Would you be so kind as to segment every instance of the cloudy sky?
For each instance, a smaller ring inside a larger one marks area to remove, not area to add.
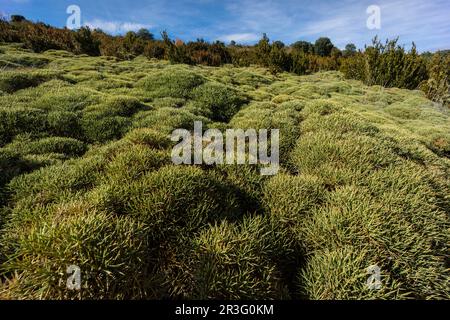
[[[446,49],[450,49],[450,0],[444,0],[277,0],[131,0],[0,0],[0,15],[21,14],[34,21],[41,21],[57,26],[64,26],[68,17],[66,10],[69,5],[78,5],[81,10],[82,24],[100,28],[112,34],[117,34],[145,27],[157,35],[163,30],[167,30],[170,36],[188,40],[202,38],[209,40],[236,41],[242,43],[255,43],[265,31],[271,39],[281,40],[288,44],[300,40],[314,41],[320,36],[329,36],[336,46],[342,48],[351,41],[361,48],[376,35],[384,39],[400,36],[400,43],[409,46],[413,40],[420,51]],[[369,30],[366,23],[369,15],[366,11],[370,5],[379,5],[381,16],[381,28]]]

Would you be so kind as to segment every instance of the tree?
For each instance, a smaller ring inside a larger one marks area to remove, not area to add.
[[[332,58],[333,57],[334,58],[338,58],[342,56],[342,52],[336,47],[333,47],[330,54]]]
[[[264,66],[268,66],[269,62],[269,56],[271,51],[271,47],[269,38],[268,38],[266,33],[264,33],[262,38],[258,43],[256,47],[257,56],[260,63]]]
[[[123,46],[126,52],[130,54],[130,58],[142,54],[144,50],[144,44],[142,40],[138,37],[137,33],[136,33],[132,31],[128,31],[130,32],[127,32],[123,40]]]
[[[26,18],[24,16],[20,15],[11,15],[11,22],[14,23],[18,23],[25,22],[26,20]]]
[[[334,46],[330,39],[326,37],[322,37],[318,39],[317,39],[314,46],[315,52],[318,56],[319,55],[323,57],[326,56],[330,56],[331,52],[334,47]]]
[[[356,45],[352,43],[350,43],[345,46],[345,50],[343,52],[343,56],[346,57],[355,55],[357,51]]]
[[[99,56],[100,54],[100,41],[96,40],[93,36],[91,30],[87,27],[81,27],[74,35],[75,39],[78,43],[80,52],[83,53],[93,56]]]
[[[280,49],[284,48],[285,46],[285,44],[281,41],[274,41],[272,45]]]
[[[147,41],[151,41],[154,40],[154,36],[148,29],[142,28],[138,30],[137,34],[136,34],[139,39]]]
[[[192,64],[192,60],[190,56],[187,54],[186,47],[182,41],[177,39],[176,43],[174,43],[172,41],[169,37],[166,31],[163,31],[161,34],[164,44],[166,53],[168,58],[171,63],[177,63]]]
[[[279,72],[284,71],[288,71],[291,69],[292,63],[292,59],[290,55],[286,53],[285,49],[278,44],[274,43],[271,48],[271,52],[270,50],[268,65],[270,70],[273,74],[277,74]]]
[[[290,46],[295,50],[305,53],[305,54],[314,53],[314,46],[312,43],[305,41],[298,41],[294,43]]]

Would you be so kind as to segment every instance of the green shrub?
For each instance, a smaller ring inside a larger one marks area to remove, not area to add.
[[[27,154],[33,154],[37,155],[41,154],[54,153],[64,154],[68,156],[79,156],[85,153],[88,147],[82,142],[78,140],[72,138],[56,137],[48,137],[35,141],[31,141],[28,139],[15,141],[7,146],[8,149],[14,150],[24,155]]]
[[[180,108],[184,106],[187,100],[180,98],[164,97],[166,98],[157,98],[153,100],[152,105],[156,108],[170,107],[173,108]]]
[[[111,140],[117,139],[126,133],[129,128],[131,124],[131,120],[129,118],[120,116],[107,116],[105,117],[103,113],[98,111],[96,112],[90,112],[83,114],[80,122],[83,133],[86,139],[90,142],[105,142]]]
[[[385,298],[392,294],[394,282],[398,294],[415,298],[443,298],[447,296],[444,279],[448,276],[445,265],[445,252],[448,235],[442,232],[446,223],[446,215],[430,199],[436,199],[436,192],[426,183],[428,179],[417,166],[400,166],[377,171],[359,184],[369,184],[369,188],[352,186],[342,187],[329,194],[325,205],[316,209],[302,221],[298,230],[298,239],[310,253],[325,250],[335,251],[351,245],[353,253],[365,252],[364,266],[356,262],[354,272],[361,271],[373,264],[378,264],[384,276],[383,289],[379,294]],[[309,288],[315,293],[312,298],[331,293],[337,298],[357,298],[363,295],[370,297],[364,290],[355,289],[351,294],[346,287],[332,291],[317,284],[315,288]],[[305,276],[318,282],[323,276],[320,270],[309,270],[313,273]],[[330,276],[329,281],[342,282],[335,276]],[[342,263],[342,268],[348,268],[352,261]],[[328,259],[324,263],[331,263]],[[320,268],[327,267],[322,264]],[[324,293],[319,291],[325,289]]]
[[[301,120],[301,115],[295,110],[295,106],[287,105],[281,107],[275,104],[269,103],[253,103],[236,114],[230,122],[231,127],[244,130],[251,129],[259,130],[264,129],[270,130],[275,129],[279,129],[279,149],[280,161],[283,165],[287,162],[291,150],[295,145],[300,133],[299,125]]]
[[[312,103],[309,111],[311,113],[301,124],[301,129],[302,133],[324,131],[331,132],[337,134],[356,133],[361,135],[376,136],[381,130],[376,126],[367,121],[362,117],[352,112],[343,111],[341,112],[334,112],[325,116],[321,116],[320,112],[324,112],[328,105],[327,103],[322,105],[322,111],[320,105],[316,109]],[[334,104],[331,104],[330,110],[331,109]]]
[[[46,218],[31,224],[26,231],[10,230],[19,232],[16,236],[17,245],[14,255],[10,257],[3,267],[3,271],[12,272],[13,280],[9,287],[10,293],[14,298],[39,299],[125,299],[151,297],[152,286],[151,281],[147,274],[146,256],[148,251],[147,232],[145,225],[125,217],[113,217],[107,214],[98,212],[83,203],[69,203],[61,207]],[[78,266],[81,271],[82,287],[80,291],[67,289],[66,284],[69,276],[66,272],[67,268],[72,265]]]
[[[170,134],[173,130],[181,129],[194,130],[194,121],[202,121],[204,129],[211,121],[204,117],[196,115],[184,109],[166,108],[161,108],[152,111],[148,111],[137,113],[133,122],[133,126],[136,128],[151,128],[166,134]]]
[[[272,178],[265,184],[263,194],[263,202],[273,220],[281,223],[287,226],[295,226],[302,220],[305,215],[309,214],[311,209],[321,205],[325,198],[326,190],[319,178],[312,176],[305,175],[292,176],[280,173]]]
[[[194,88],[202,84],[204,81],[203,77],[191,71],[175,67],[170,68],[166,68],[162,71],[156,72],[140,80],[137,84],[137,86],[146,90],[155,98],[171,97],[174,98],[188,98]]]
[[[3,148],[0,148],[0,206],[3,206],[6,202],[8,190],[4,187],[9,183],[10,180],[19,175],[30,171],[39,167],[39,164],[34,161],[32,161],[25,159],[19,154],[15,150],[11,150]]]
[[[172,141],[170,140],[169,136],[165,134],[155,130],[147,128],[142,128],[138,129],[135,129],[130,132],[124,137],[129,140],[135,144],[148,146],[152,148],[159,149],[165,149],[172,145]]]
[[[168,166],[154,172],[150,172],[134,182],[127,185],[119,184],[103,185],[95,196],[100,207],[114,213],[131,215],[151,225],[154,232],[152,236],[156,239],[167,239],[176,236],[176,230],[183,228],[183,232],[194,231],[208,222],[225,217],[232,217],[239,213],[238,204],[232,189],[224,183],[220,182],[216,176],[206,173],[196,167]]]
[[[49,132],[57,136],[61,136],[77,138],[83,138],[82,134],[82,130],[80,124],[80,117],[77,113],[68,111],[57,111],[53,112],[49,112],[47,117]]]
[[[122,117],[129,117],[139,110],[145,107],[137,99],[124,96],[123,97],[115,96],[108,99],[100,104],[90,106],[84,109],[85,112],[94,112],[101,115],[105,117],[121,116]]]
[[[31,102],[30,105],[35,108],[50,111],[56,111],[77,112],[82,110],[91,104],[97,102],[98,97],[90,91],[86,89],[73,86],[69,86],[66,82],[61,82],[57,83],[52,83],[51,87],[46,89],[44,94]],[[47,86],[44,83],[42,87]]]
[[[14,71],[3,71],[0,75],[0,90],[8,93],[12,93],[22,89],[25,89],[31,87],[35,87],[45,81],[49,79],[49,75],[38,73],[22,72]]]
[[[286,245],[278,243],[266,220],[260,217],[245,218],[239,226],[226,222],[212,226],[204,230],[195,241],[195,261],[193,265],[193,271],[194,280],[192,284],[190,298],[199,299],[241,299],[245,300],[262,299],[285,299],[290,296],[277,265],[273,262],[272,257],[277,254],[278,245]]]
[[[422,82],[427,79],[427,73],[425,61],[418,53],[414,44],[409,52],[405,52],[404,48],[397,45],[398,39],[387,41],[384,45],[375,37],[371,46],[367,47],[364,53],[347,58],[343,64],[342,70],[347,78],[352,78],[360,80],[369,85],[377,84],[386,87],[396,87],[410,89],[412,90],[417,89]]]
[[[260,175],[260,166],[247,164],[223,164],[215,167],[215,169],[219,174],[223,176],[223,179],[232,184],[234,188],[236,188],[241,208],[247,212],[256,212],[262,210],[261,200],[264,182],[267,180],[267,176]]]
[[[326,250],[318,251],[308,260],[306,267],[299,272],[299,287],[300,295],[306,298],[314,300],[338,300],[371,299],[397,299],[402,298],[401,292],[395,283],[388,286],[386,282],[388,279],[385,274],[381,274],[382,285],[381,290],[370,290],[366,283],[370,275],[367,271],[368,266],[375,265],[375,261],[371,260],[366,251],[351,247],[344,247],[331,250]]]
[[[100,157],[90,157],[77,160],[72,160],[56,165],[39,169],[29,174],[19,176],[13,179],[9,185],[9,187],[12,192],[12,198],[14,201],[23,200],[31,200],[30,206],[35,206],[38,204],[44,204],[55,202],[68,196],[73,197],[73,193],[80,191],[84,192],[90,189],[98,183],[99,177],[103,171],[105,165],[104,160]]]
[[[3,145],[7,143],[16,135],[20,133],[34,133],[46,131],[48,125],[47,122],[47,115],[41,110],[29,108],[24,108],[18,107],[16,108],[0,108],[0,145]]]
[[[270,84],[272,81],[269,79],[257,73],[255,73],[248,71],[237,72],[235,81],[239,84],[244,85],[248,85],[257,88],[261,86]]]
[[[105,180],[113,179],[111,183],[116,183],[120,182],[125,184],[133,182],[147,173],[158,169],[163,166],[171,163],[169,154],[164,152],[154,150],[142,145],[136,145],[122,152],[119,152],[107,165],[105,169]]]
[[[342,106],[332,101],[320,99],[318,100],[314,100],[306,104],[304,110],[303,108],[303,112],[307,115],[314,114],[318,114],[324,116],[333,113],[342,109]]]
[[[15,68],[18,67],[28,67],[41,68],[47,65],[50,61],[49,59],[32,55],[5,55],[1,57],[0,58],[0,66],[11,67]]]
[[[208,82],[196,88],[192,94],[194,101],[193,108],[200,111],[201,114],[215,121],[219,121],[228,122],[235,113],[237,113],[240,107],[246,100],[242,99],[235,90],[219,83],[210,83]]]
[[[450,55],[444,55],[443,53],[437,52],[433,56],[428,68],[429,72],[429,79],[421,84],[421,88],[425,93],[430,100],[436,101],[450,107]]]
[[[393,151],[389,143],[383,141],[372,137],[350,133],[345,135],[334,134],[324,131],[318,131],[305,133],[298,141],[297,145],[292,151],[290,158],[290,162],[294,172],[298,172],[304,174],[316,175],[324,179],[324,183],[329,187],[333,187],[362,179],[369,173],[380,168],[396,163],[401,160]]]

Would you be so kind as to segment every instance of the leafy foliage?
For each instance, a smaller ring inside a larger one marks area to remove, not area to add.
[[[418,55],[414,43],[410,52],[405,52],[404,48],[397,45],[398,39],[390,41],[386,41],[386,44],[382,44],[376,37],[372,46],[368,47],[363,54],[359,54],[344,61],[341,69],[347,77],[361,80],[369,85],[381,85],[385,87],[395,87],[411,89],[417,89],[419,86],[427,77],[426,65],[422,57]]]

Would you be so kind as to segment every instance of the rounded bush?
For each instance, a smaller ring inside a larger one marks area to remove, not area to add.
[[[226,222],[214,225],[204,230],[195,241],[194,258],[192,269],[194,280],[191,284],[189,298],[198,299],[217,299],[230,300],[239,299],[243,300],[264,299],[284,299],[289,298],[289,293],[286,285],[283,281],[281,273],[272,257],[276,255],[278,242],[267,221],[259,216],[250,218],[245,218],[241,224],[237,225]]]
[[[12,192],[12,199],[15,201],[31,197],[33,203],[37,203],[44,204],[56,201],[61,198],[63,199],[68,196],[73,197],[73,193],[80,191],[86,191],[96,185],[103,170],[105,165],[103,158],[99,157],[91,157],[82,159],[66,161],[63,163],[39,169],[29,174],[19,176],[13,179],[9,185]]]
[[[321,130],[316,132],[308,132],[301,136],[291,153],[289,162],[295,172],[316,175],[324,180],[325,185],[331,188],[354,181],[358,181],[374,170],[399,162],[400,158],[393,150],[389,142],[367,136],[352,133],[344,135],[334,134],[330,132]]]
[[[5,187],[10,180],[16,176],[30,171],[40,166],[36,163],[25,159],[19,154],[14,150],[10,150],[6,148],[0,148],[0,205],[5,204],[6,200],[7,188]]]
[[[80,88],[75,86],[69,85],[65,82],[52,83],[54,84],[44,89],[48,83],[49,86],[52,81],[51,81],[40,86],[39,88],[46,91],[39,97],[31,102],[30,105],[35,108],[45,110],[50,112],[55,111],[77,112],[82,110],[91,104],[95,103],[99,100],[98,96],[91,91],[84,88]]]
[[[16,135],[22,133],[32,133],[45,132],[48,126],[46,113],[41,110],[29,108],[16,107],[16,108],[0,108],[0,145],[3,145],[7,143]]]
[[[125,117],[129,117],[139,110],[145,106],[136,99],[124,96],[115,96],[110,98],[98,105],[94,105],[86,108],[83,112],[94,112],[98,114],[101,114],[106,117],[119,116]]]
[[[325,117],[318,114],[311,114],[301,123],[301,131],[305,133],[307,132],[326,131],[331,132],[336,134],[355,133],[363,135],[375,136],[381,131],[378,127],[365,120],[361,117],[349,112],[336,112]]]
[[[193,90],[192,94],[194,101],[193,108],[200,111],[201,114],[215,121],[221,121],[225,122],[229,121],[234,114],[237,113],[240,107],[245,101],[242,97],[240,97],[236,90],[219,83],[214,83],[208,82]]]
[[[12,71],[3,71],[0,75],[0,90],[9,93],[13,93],[19,90],[24,89],[31,87],[35,87],[49,79],[49,76],[43,73],[36,73]]]
[[[291,150],[295,145],[300,135],[300,131],[299,126],[302,119],[300,114],[287,107],[283,107],[270,103],[253,103],[242,109],[234,116],[230,122],[231,127],[244,130],[251,129],[259,130],[264,129],[270,130],[277,129],[279,130],[279,148],[280,162],[283,164],[287,162]],[[267,141],[271,141],[270,136]]]
[[[385,276],[383,283],[389,290],[383,291],[383,295],[392,291],[388,287],[395,282],[403,296],[419,298],[431,297],[442,298],[446,297],[445,282],[446,275],[445,266],[445,250],[449,236],[444,232],[446,221],[445,213],[429,200],[436,198],[436,194],[426,182],[427,178],[418,169],[416,173],[405,167],[401,169],[385,169],[375,173],[365,181],[370,182],[370,187],[345,186],[329,193],[325,203],[321,208],[317,208],[297,226],[297,240],[304,245],[307,252],[319,252],[323,250],[335,251],[347,246],[366,252],[366,267],[377,263]],[[355,289],[352,299],[369,294]],[[345,287],[341,291],[333,290],[335,295],[348,294]],[[334,281],[339,282],[335,276]]]
[[[241,207],[248,212],[254,212],[261,211],[262,206],[261,204],[261,200],[264,182],[267,180],[267,176],[260,175],[260,166],[245,164],[241,165],[235,164],[224,164],[216,166],[214,170],[223,177],[223,179],[232,184],[238,193]]]
[[[47,217],[30,225],[26,230],[9,230],[16,233],[17,245],[14,255],[7,260],[4,266],[4,270],[13,271],[14,277],[9,288],[9,294],[16,299],[129,299],[151,296],[152,287],[150,277],[147,276],[147,265],[146,256],[148,251],[147,230],[144,224],[132,220],[127,217],[114,217],[108,214],[99,212],[82,203],[69,203],[62,206]],[[81,282],[81,290],[69,290],[66,285],[69,275],[66,271],[70,265],[80,268]]]
[[[305,105],[305,108],[303,109],[303,113],[307,115],[314,114],[318,114],[323,116],[331,114],[342,109],[342,106],[337,103],[333,102],[333,101],[321,99],[316,99],[318,100],[313,100]]]
[[[389,299],[398,299],[402,298],[400,289],[395,282],[389,282],[389,278],[384,272],[381,274],[382,284],[380,290],[370,290],[367,285],[367,281],[370,275],[366,269],[372,265],[376,265],[376,260],[371,260],[366,251],[358,249],[354,247],[343,247],[332,250],[324,250],[315,252],[313,256],[309,259],[305,267],[301,269],[298,276],[299,288],[299,295],[308,299],[317,300],[334,300]]]
[[[57,136],[60,136],[76,138],[83,138],[82,134],[82,130],[80,124],[80,116],[78,113],[67,111],[55,111],[53,112],[49,112],[47,117],[49,132]]]
[[[81,121],[81,127],[83,131],[83,134],[89,142],[105,142],[111,140],[118,139],[127,132],[131,124],[131,120],[129,118],[120,116],[109,116],[105,117],[101,112],[91,112],[83,114]]]
[[[148,128],[138,128],[140,129],[135,129],[130,132],[124,137],[133,143],[136,144],[148,146],[155,149],[165,149],[172,145],[172,141],[168,135],[152,129]]]
[[[235,217],[240,212],[235,194],[230,186],[219,180],[217,176],[207,173],[196,167],[174,166],[166,166],[157,171],[152,171],[132,183],[124,185],[120,183],[111,183],[100,188],[95,195],[98,205],[108,211],[133,216],[145,222],[151,226],[153,231],[152,238],[157,239],[163,239],[167,240],[171,237],[176,237],[178,231],[187,232],[197,230],[208,222],[227,217]]]
[[[170,164],[171,160],[168,153],[150,149],[145,146],[139,145],[135,145],[128,149],[118,153],[107,165],[105,169],[105,175],[104,180],[109,182],[111,178],[114,183],[131,183],[142,176],[151,171],[156,170],[162,166]]]
[[[162,98],[166,97],[179,98],[188,98],[194,88],[200,85],[204,82],[204,78],[194,72],[176,67],[168,67],[160,71],[154,73],[140,80],[137,84],[137,86],[146,90],[149,91],[154,98]]]
[[[8,148],[14,149],[23,154],[35,154],[35,155],[51,153],[56,153],[63,154],[69,156],[80,156],[86,152],[87,146],[82,142],[78,140],[72,138],[56,137],[48,137],[34,141],[30,141],[26,140],[22,142],[15,142],[8,146]]]
[[[309,214],[312,208],[320,206],[324,199],[326,194],[326,190],[319,178],[305,174],[294,176],[281,173],[272,178],[265,184],[263,194],[264,192],[263,201],[272,219],[280,222],[286,225],[295,225],[299,223],[305,215]]]
[[[49,59],[43,57],[28,55],[20,54],[22,55],[12,55],[8,54],[1,57],[1,59],[0,64],[5,63],[5,65],[9,67],[9,65],[15,65],[18,67],[28,67],[41,68],[47,65],[50,61]]]
[[[136,115],[132,125],[136,128],[151,128],[166,134],[170,134],[177,129],[181,129],[194,130],[194,121],[200,121],[203,123],[203,127],[206,128],[211,121],[207,118],[194,114],[184,109],[166,108],[161,108],[156,110],[141,112]]]

